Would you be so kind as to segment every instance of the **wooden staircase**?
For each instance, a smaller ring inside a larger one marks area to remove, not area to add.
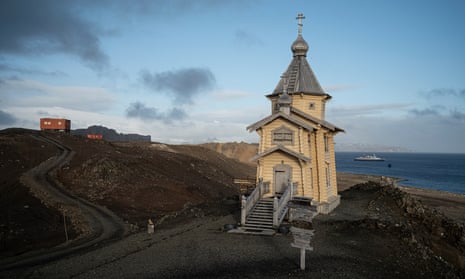
[[[246,221],[242,228],[246,231],[252,233],[274,233],[273,224],[273,202],[274,202],[273,198],[261,198],[256,204],[248,216],[247,215]]]

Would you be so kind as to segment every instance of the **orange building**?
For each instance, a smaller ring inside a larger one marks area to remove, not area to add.
[[[43,130],[47,130],[60,131],[64,132],[69,133],[71,129],[71,121],[67,119],[57,118],[41,118],[40,121],[40,129]]]

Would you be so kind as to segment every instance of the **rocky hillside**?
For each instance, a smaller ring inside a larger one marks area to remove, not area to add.
[[[62,215],[52,208],[47,208],[29,193],[28,189],[18,182],[22,173],[50,157],[59,154],[59,150],[47,143],[39,141],[31,136],[39,133],[63,143],[75,152],[73,159],[56,174],[58,180],[62,182],[65,188],[76,195],[109,208],[129,223],[138,226],[145,226],[148,218],[154,218],[158,223],[167,216],[201,214],[223,214],[230,210],[237,210],[238,203],[238,188],[232,183],[235,177],[253,176],[256,172],[254,168],[201,146],[189,145],[174,146],[157,143],[143,142],[119,143],[95,140],[59,133],[47,133],[17,129],[0,131],[0,168],[2,175],[2,182],[0,186],[0,243],[3,253],[15,254],[39,245],[48,246],[62,242],[64,237]]]
[[[30,250],[59,244],[65,240],[65,235],[63,231],[63,217],[60,212],[52,208],[48,208],[38,199],[31,194],[28,188],[20,183],[20,178],[23,173],[51,157],[59,153],[59,150],[49,143],[39,141],[32,137],[38,132],[19,129],[9,129],[0,131],[0,249],[0,258],[4,256],[10,256]]]
[[[242,142],[239,143],[235,142],[231,142],[229,143],[209,143],[201,144],[201,146],[215,151],[222,154],[227,157],[235,159],[243,163],[250,164],[255,166],[255,163],[250,160],[250,159],[257,154],[258,148],[258,144],[253,144]]]

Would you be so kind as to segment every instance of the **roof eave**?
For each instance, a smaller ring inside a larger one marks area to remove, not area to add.
[[[301,127],[302,127],[309,131],[312,131],[318,129],[315,126],[304,123],[299,120],[285,114],[281,112],[278,112],[262,119],[247,127],[245,128],[250,132],[255,131],[262,127],[263,126],[271,122],[280,117],[289,121],[295,125]]]
[[[298,153],[291,150],[281,145],[278,145],[266,151],[256,155],[250,159],[252,160],[250,161],[255,161],[261,158],[273,153],[277,151],[280,151],[299,159],[305,161],[305,162],[309,162],[311,160],[310,158]]]

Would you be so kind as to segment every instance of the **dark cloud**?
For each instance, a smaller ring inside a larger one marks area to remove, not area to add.
[[[132,118],[138,118],[144,120],[162,120],[168,122],[186,119],[187,115],[182,109],[178,108],[173,108],[167,112],[161,112],[157,109],[153,107],[148,107],[144,104],[140,102],[135,102],[130,104],[126,111],[127,117]]]
[[[140,16],[154,16],[166,18],[174,18],[182,16],[187,13],[195,13],[196,15],[214,10],[223,9],[241,11],[259,3],[261,1],[251,0],[219,1],[220,0],[168,0],[140,0],[136,1],[132,0],[120,0],[116,1],[110,0],[101,0],[97,2],[108,9],[112,9],[121,15]],[[92,2],[91,0],[87,2]]]
[[[459,89],[459,90],[447,88],[443,88],[441,89],[434,89],[426,92],[422,92],[422,95],[426,97],[426,98],[443,97],[449,96],[454,97],[465,99],[465,89]]]
[[[437,116],[439,115],[439,111],[436,109],[431,108],[427,108],[425,109],[421,109],[423,110],[417,109],[413,109],[409,111],[409,112],[415,116]]]
[[[465,121],[465,113],[462,112],[457,110],[453,110],[452,112],[451,110],[451,118],[455,120],[461,121]]]
[[[415,116],[424,117],[430,116],[435,117],[437,123],[457,123],[457,121],[462,122],[460,121],[465,121],[465,113],[462,112],[456,109],[451,110],[447,110],[447,109],[441,106],[436,106],[432,107],[423,109],[413,109],[409,111],[411,115]]]
[[[108,65],[108,58],[101,48],[100,43],[99,36],[104,33],[98,26],[86,20],[79,14],[80,10],[77,7],[80,3],[73,1],[65,1],[43,0],[39,1],[17,0],[5,0],[0,2],[0,54],[23,55],[28,55],[62,53],[74,55],[78,57],[88,66],[96,70],[102,70]]]
[[[11,125],[15,123],[16,122],[16,118],[12,115],[8,113],[1,110],[0,111],[0,125]]]
[[[236,41],[240,43],[242,43],[249,46],[255,46],[255,45],[259,46],[263,45],[263,43],[261,39],[257,36],[247,31],[240,29],[236,31],[234,36]]]
[[[201,92],[213,88],[215,84],[215,78],[213,74],[209,69],[199,68],[188,68],[175,71],[169,71],[151,74],[149,71],[141,71],[141,78],[144,85],[149,88],[158,93],[171,93],[176,104],[189,104],[193,103],[193,97]]]

